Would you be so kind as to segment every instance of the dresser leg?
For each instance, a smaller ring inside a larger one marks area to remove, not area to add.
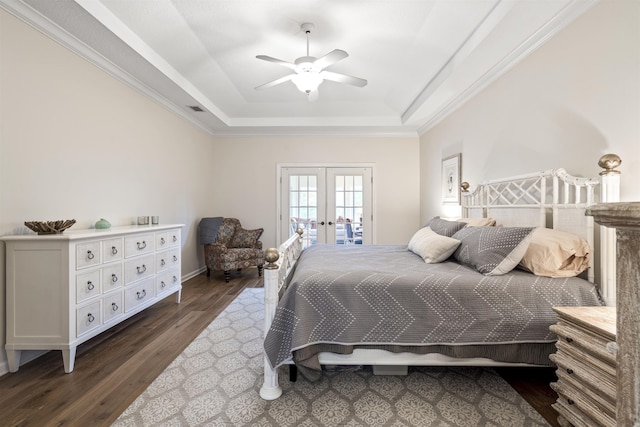
[[[10,372],[17,372],[19,368],[21,355],[21,350],[6,350],[7,358],[8,363]]]
[[[66,350],[62,350],[63,361],[65,373],[70,373],[73,371],[74,367],[76,352],[76,347],[71,347],[70,349]]]

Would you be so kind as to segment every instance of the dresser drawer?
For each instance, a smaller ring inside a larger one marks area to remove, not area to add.
[[[166,247],[172,247],[177,246],[180,242],[180,230],[168,230],[170,231],[158,232],[156,234],[156,249],[160,250]]]
[[[175,248],[162,252],[156,253],[156,272],[159,272],[168,269],[172,268],[180,264],[180,259],[179,257],[180,253],[179,249]]]
[[[79,243],[76,247],[76,269],[81,269],[93,266],[98,266],[101,262],[101,241],[93,241],[89,242]]]
[[[122,272],[123,268],[121,263],[118,263],[108,266],[102,268],[102,293],[107,293],[114,289],[122,287],[124,285],[123,274]]]
[[[148,253],[153,252],[155,248],[154,234],[150,233],[133,236],[125,237],[124,241],[125,247],[125,258],[129,258],[135,256]]]
[[[93,303],[76,309],[77,335],[79,337],[100,326],[102,322],[101,315],[101,300],[98,300]]]
[[[173,269],[160,273],[156,278],[156,295],[159,296],[176,288],[180,283],[180,277],[178,269]]]
[[[123,256],[123,242],[121,237],[116,239],[111,239],[103,241],[102,244],[103,263],[112,262],[122,260]]]
[[[122,291],[118,292],[113,292],[104,296],[102,300],[103,300],[103,323],[107,323],[114,319],[121,316],[124,312],[123,297]]]
[[[155,270],[155,258],[154,254],[138,257],[125,262],[124,267],[125,285],[150,276],[154,274]]]
[[[146,302],[154,299],[155,295],[154,282],[154,278],[149,278],[139,283],[126,288],[125,289],[125,312],[127,312]]]
[[[76,302],[80,303],[100,294],[101,294],[100,281],[100,270],[97,269],[86,273],[78,274],[76,277]]]

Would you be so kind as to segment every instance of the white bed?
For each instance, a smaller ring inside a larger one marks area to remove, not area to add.
[[[481,184],[471,193],[462,193],[462,216],[472,218],[495,218],[498,224],[507,227],[543,227],[568,232],[584,238],[591,246],[595,265],[587,271],[588,280],[599,285],[600,293],[608,305],[615,305],[615,231],[602,227],[594,227],[593,218],[585,215],[586,208],[598,202],[617,202],[619,197],[619,172],[614,169],[620,162],[616,155],[606,155],[598,162],[604,170],[597,179],[573,177],[562,168],[488,181]],[[350,354],[320,353],[318,357],[321,365],[372,365],[377,374],[402,373],[410,365],[428,366],[433,365],[513,366],[513,363],[498,362],[487,358],[455,358],[436,353],[418,354],[405,352],[397,353],[376,349],[356,349]],[[301,238],[296,234],[283,243],[278,250],[272,248],[265,252],[266,261],[264,282],[265,292],[265,336],[272,325],[279,299],[280,290],[290,276],[302,251]],[[264,381],[260,393],[263,398],[269,400],[278,398],[283,393],[278,383],[277,368],[273,369],[265,354]]]

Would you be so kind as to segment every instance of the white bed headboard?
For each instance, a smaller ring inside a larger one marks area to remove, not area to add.
[[[508,226],[527,226],[552,228],[582,236],[591,245],[593,255],[593,268],[588,269],[588,279],[600,285],[600,291],[608,305],[615,305],[615,270],[616,254],[615,231],[604,227],[595,228],[592,216],[585,215],[586,208],[596,203],[619,202],[620,172],[615,169],[622,163],[618,155],[608,154],[600,158],[598,164],[604,169],[598,178],[583,178],[570,175],[563,169],[555,169],[500,179],[486,181],[477,186],[473,192],[467,193],[468,183],[462,183],[462,217],[486,217],[496,219],[497,225]]]

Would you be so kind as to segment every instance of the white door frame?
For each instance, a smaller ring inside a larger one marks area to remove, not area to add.
[[[371,230],[372,244],[375,244],[377,240],[377,228],[375,220],[377,216],[377,206],[376,187],[373,185],[375,181],[376,169],[374,163],[276,163],[276,248],[282,243],[281,237],[282,229],[281,189],[282,173],[282,168],[371,168],[372,179],[371,186],[372,190],[371,195],[372,199],[371,202],[372,206],[371,208],[372,228]]]

